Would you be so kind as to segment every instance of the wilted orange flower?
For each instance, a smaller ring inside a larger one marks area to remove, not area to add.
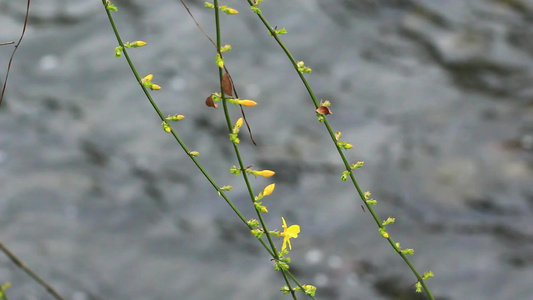
[[[251,107],[257,105],[257,103],[255,101],[247,99],[243,100],[237,100],[235,101],[236,103],[247,107]]]

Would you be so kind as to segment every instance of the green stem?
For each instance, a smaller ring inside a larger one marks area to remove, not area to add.
[[[324,115],[324,124],[342,160],[346,170],[349,172],[351,181],[364,204],[372,216],[379,228],[385,228],[371,206],[366,201],[364,194],[356,180],[351,169],[350,165],[343,152],[343,148],[339,147],[336,142],[337,140],[333,131],[326,117]],[[258,13],[257,15],[269,31],[273,37],[282,49],[292,64],[297,73],[307,90],[315,107],[318,108],[320,104],[313,91],[302,73],[298,69],[297,63],[293,56],[278,36],[275,31],[261,13]],[[434,300],[434,297],[422,278],[408,259],[395,244],[391,237],[387,238],[387,239],[396,252],[398,253],[409,267],[424,289],[429,299]],[[250,0],[246,0],[252,7],[253,2]]]
[[[128,52],[123,42],[117,29],[110,11],[106,7],[106,0],[102,0],[107,16],[117,40],[118,44],[122,47],[122,51],[136,79],[147,98],[161,120],[165,123],[165,117],[158,107],[145,86],[141,84],[141,78],[129,56]],[[198,161],[195,157],[191,155],[189,150],[185,144],[181,139],[175,130],[171,126],[171,132],[170,132],[185,152],[204,176],[210,183],[218,193],[227,203],[244,224],[251,230],[254,228],[248,224],[247,220],[240,212],[232,202],[220,188]],[[277,252],[273,246],[274,252],[260,237],[258,240],[266,251],[275,259],[277,256]],[[296,280],[292,274],[288,271],[284,271],[283,275],[287,282],[287,274],[293,279],[302,290],[304,290],[302,286]],[[231,121],[229,118],[229,114],[226,114],[226,120],[231,127]],[[245,170],[238,155],[242,170]],[[272,247],[273,243],[270,238],[269,242]],[[294,292],[291,287],[291,291],[294,296]],[[263,225],[264,225],[264,221],[260,218]],[[248,191],[253,195],[251,189]],[[262,227],[266,230],[266,225]]]
[[[240,212],[211,177],[195,157],[191,155],[189,150],[173,128],[171,128],[171,133],[178,143],[191,159],[196,166],[215,189],[223,198],[245,225],[252,229],[253,229],[247,222],[247,220]],[[157,106],[146,87],[140,83],[141,79],[123,43],[119,33],[116,27],[112,16],[109,10],[106,9],[106,13],[115,35],[119,44],[123,49],[123,53],[136,79],[149,101],[161,120],[165,122],[165,117]],[[264,247],[270,252],[270,250],[266,244],[261,240],[260,240]],[[103,0],[102,1],[105,7],[107,1]]]
[[[253,205],[255,201],[255,196],[252,188],[241,157],[238,145],[233,143],[234,150],[247,188]],[[266,237],[270,245],[271,249],[270,253],[276,261],[279,260],[279,255],[271,236],[265,223],[261,212],[255,207],[256,214]],[[227,104],[227,100],[222,87],[223,69],[218,67],[221,93],[223,102],[223,109],[229,133],[232,133],[232,124]],[[220,14],[218,7],[218,0],[214,0],[215,12],[216,36],[216,43],[217,51],[223,59],[221,52],[220,54],[221,42],[221,37]],[[297,299],[296,295],[284,270],[281,270],[285,281],[292,295],[293,299]],[[303,289],[300,284],[296,281],[299,286]]]

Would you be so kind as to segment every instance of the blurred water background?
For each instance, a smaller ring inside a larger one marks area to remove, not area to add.
[[[331,122],[355,148],[346,153],[352,161],[363,160],[366,166],[355,174],[361,185],[377,199],[380,218],[397,217],[389,232],[405,248],[416,249],[412,261],[420,272],[431,270],[437,275],[427,282],[437,299],[533,299],[533,183],[533,1],[508,0],[409,0],[267,1],[260,7],[273,26],[286,27],[289,34],[281,36],[295,57],[313,68],[313,73],[307,76],[319,97],[333,101]],[[289,299],[278,291],[284,283],[265,252],[170,137],[161,130],[161,124],[133,78],[124,59],[114,58],[115,40],[100,1],[51,0],[32,3],[28,32],[13,62],[5,100],[0,109],[0,240],[70,300],[112,299]],[[245,110],[258,146],[252,146],[242,130],[242,149],[246,165],[276,170],[274,178],[252,180],[257,192],[274,180],[277,191],[264,202],[270,210],[265,219],[272,230],[281,227],[280,216],[303,227],[299,238],[293,241],[291,270],[302,282],[318,285],[318,299],[426,299],[411,292],[416,279],[379,233],[369,213],[363,212],[350,184],[339,181],[343,168],[322,125],[317,122],[310,100],[285,56],[244,1],[231,0],[224,3],[242,12],[235,16],[222,16],[224,42],[234,46],[225,58],[241,98],[256,99],[260,105]],[[230,196],[248,218],[254,215],[240,178],[229,175],[229,167],[237,164],[228,140],[222,111],[205,107],[204,99],[219,87],[213,49],[178,1],[116,0],[116,23],[125,41],[146,40],[149,46],[129,51],[141,74],[153,73],[163,89],[153,94],[165,114],[186,114],[177,127],[186,144],[201,153],[200,160],[220,185],[234,185]],[[10,281],[9,299],[51,299],[47,292],[0,254],[0,282]],[[23,24],[26,1],[0,0],[0,41],[17,40]],[[187,1],[199,22],[214,38],[213,15],[200,1]],[[1,46],[0,69],[5,72],[12,46]]]

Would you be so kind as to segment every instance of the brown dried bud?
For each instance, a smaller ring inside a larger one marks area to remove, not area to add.
[[[324,115],[328,115],[332,114],[331,110],[326,106],[322,106],[324,105],[320,106],[316,111],[318,113]]]
[[[228,95],[233,96],[233,87],[231,79],[229,73],[225,73],[222,78],[221,84],[222,86],[223,92]]]
[[[217,108],[218,104],[219,103],[214,102],[212,98],[212,95],[211,95],[205,100],[205,104],[209,107],[212,107]]]

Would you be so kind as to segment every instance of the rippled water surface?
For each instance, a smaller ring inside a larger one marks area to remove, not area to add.
[[[365,167],[355,173],[363,189],[372,191],[380,218],[397,217],[389,232],[405,248],[415,248],[412,262],[421,273],[431,269],[437,276],[427,282],[437,299],[531,299],[533,268],[533,155],[533,2],[496,0],[412,1],[273,1],[263,1],[262,11],[273,26],[286,27],[289,33],[281,36],[295,57],[313,68],[313,74],[306,75],[319,98],[332,100],[331,125],[356,147],[346,153],[351,161],[365,160]],[[163,133],[160,122],[138,87],[124,59],[114,58],[115,40],[100,1],[55,1],[33,2],[28,30],[14,60],[5,100],[0,109],[0,240],[68,299],[289,299],[278,291],[283,282],[264,251],[168,134]],[[258,146],[252,146],[242,130],[241,147],[246,164],[277,171],[272,179],[253,179],[252,184],[258,190],[275,180],[277,191],[264,202],[270,210],[265,219],[272,230],[281,228],[280,216],[302,227],[301,235],[293,243],[291,271],[303,282],[318,285],[318,299],[425,299],[410,292],[416,279],[378,232],[369,213],[363,211],[349,184],[340,181],[342,167],[304,89],[285,56],[244,1],[223,2],[241,12],[235,16],[222,15],[224,42],[234,47],[225,57],[240,97],[256,99],[260,105],[245,110]],[[141,75],[151,73],[163,89],[152,94],[165,115],[179,113],[188,116],[176,126],[186,144],[201,153],[200,161],[219,184],[235,186],[229,195],[247,217],[255,215],[240,178],[229,175],[229,167],[238,164],[228,143],[223,112],[205,107],[204,99],[219,86],[213,48],[178,1],[116,1],[115,21],[125,41],[146,40],[149,46],[129,51]],[[4,256],[0,255],[0,281],[11,281],[10,299],[52,299]],[[18,39],[24,18],[25,2],[0,0],[0,42]],[[210,36],[214,36],[213,15],[200,1],[188,1],[192,12]],[[1,46],[0,69],[5,71],[12,46]]]

